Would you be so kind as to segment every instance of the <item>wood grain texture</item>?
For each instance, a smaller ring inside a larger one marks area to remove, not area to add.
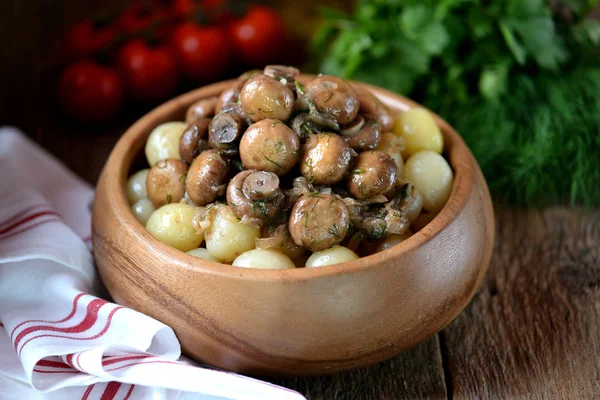
[[[444,120],[435,118],[444,136],[447,157],[455,175],[451,194],[443,210],[429,224],[402,243],[386,251],[346,263],[310,269],[278,270],[243,269],[202,260],[179,251],[153,238],[133,216],[124,196],[125,181],[132,172],[131,165],[139,155],[150,132],[160,123],[182,119],[188,106],[199,99],[215,95],[232,85],[233,80],[204,87],[175,98],[147,114],[130,127],[113,149],[100,178],[93,211],[92,233],[94,254],[101,277],[115,301],[147,314],[171,326],[175,331],[186,354],[201,361],[235,371],[268,375],[311,375],[338,372],[379,362],[411,348],[435,334],[455,318],[473,296],[487,269],[493,243],[493,212],[488,190],[480,170],[462,139]],[[413,102],[389,91],[365,85],[395,112],[416,106]],[[312,77],[300,75],[298,79],[304,83]]]
[[[274,383],[288,387],[298,391],[306,396],[308,400],[400,400],[429,399],[434,400],[447,398],[444,375],[438,339],[437,335],[415,348],[392,359],[369,367],[334,375],[305,378],[289,378],[273,380]]]
[[[442,351],[446,352],[448,373],[451,377],[451,389],[455,399],[490,398],[583,399],[600,398],[600,212],[553,208],[545,211],[504,209],[498,212],[496,248],[485,285],[468,308],[441,334]]]

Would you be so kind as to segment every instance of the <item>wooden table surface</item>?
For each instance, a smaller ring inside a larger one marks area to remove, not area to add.
[[[494,254],[486,279],[471,303],[446,329],[414,349],[386,362],[352,372],[323,377],[278,379],[273,382],[301,391],[310,399],[336,400],[347,399],[365,400],[384,399],[472,399],[476,398],[499,399],[600,399],[600,211],[557,207],[541,210],[512,209],[496,204],[497,235]],[[2,88],[0,92],[0,125],[8,123],[19,126],[30,136],[86,180],[94,184],[111,149],[121,133],[144,110],[131,108],[120,121],[108,127],[88,127],[70,122],[56,113],[53,97],[44,95],[44,69],[48,57],[43,50],[49,33],[84,14],[83,6],[95,3],[63,0],[65,7],[51,19],[43,17],[55,9],[55,2],[20,3],[3,1],[0,5],[6,24],[0,24],[0,35],[11,58],[0,65]]]
[[[414,349],[386,362],[352,372],[322,377],[277,379],[272,382],[298,390],[310,399],[336,400],[347,399],[365,400],[382,399],[469,399],[478,398],[501,399],[523,398],[556,399],[600,399],[600,211],[555,207],[543,210],[513,209],[496,203],[497,234],[494,253],[486,279],[469,306],[443,331]],[[20,124],[32,138],[59,158],[70,168],[92,184],[96,182],[104,162],[118,137],[135,118],[136,110],[110,128],[90,130],[72,123],[67,123],[52,112],[44,113],[45,118],[24,120]]]

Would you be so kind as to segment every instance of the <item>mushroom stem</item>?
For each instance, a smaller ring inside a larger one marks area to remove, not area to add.
[[[244,181],[242,188],[244,194],[254,201],[263,201],[274,197],[279,194],[279,179],[277,175],[273,173],[264,171],[258,171],[249,175]]]

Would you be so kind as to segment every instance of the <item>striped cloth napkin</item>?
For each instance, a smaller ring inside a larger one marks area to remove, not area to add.
[[[305,398],[296,392],[264,382],[232,373],[199,367],[180,357],[180,345],[172,329],[158,321],[127,308],[102,299],[103,288],[94,268],[91,250],[91,220],[90,209],[93,198],[92,189],[15,129],[1,128],[0,133],[0,340],[0,398],[5,399],[241,399],[271,399],[296,400]]]

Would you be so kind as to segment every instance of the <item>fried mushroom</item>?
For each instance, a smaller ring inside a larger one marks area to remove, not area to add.
[[[343,138],[336,134],[330,133],[309,134],[305,144],[302,147],[302,152],[300,157],[301,163],[300,168],[302,175],[312,183],[319,185],[332,185],[342,180],[349,168],[351,156],[350,148]]]
[[[341,126],[350,123],[357,115],[359,108],[359,103],[357,93],[351,85],[339,77],[325,75],[315,78],[306,85],[306,94],[308,98],[314,105],[317,111],[333,117]]]
[[[187,110],[186,115],[185,122],[189,124],[193,123],[199,119],[208,118],[214,116],[217,104],[218,98],[216,97],[207,98],[201,99],[193,103]]]
[[[289,231],[292,238],[297,245],[305,247],[312,251],[317,251],[326,249],[340,243],[344,238],[347,233],[350,226],[350,218],[348,210],[344,202],[334,196],[321,194],[311,194],[300,197],[293,206],[289,222]]]
[[[273,221],[276,217],[282,206],[284,201],[284,197],[283,193],[279,187],[279,179],[277,175],[271,172],[252,170],[246,170],[239,173],[232,179],[227,188],[227,202],[234,214],[244,223],[260,228],[267,222]]]
[[[200,118],[190,123],[181,136],[179,144],[179,153],[181,158],[188,163],[192,162],[194,158],[198,156],[202,151],[208,148],[208,143],[206,140],[208,133],[208,128],[212,120],[209,118]]]
[[[183,197],[185,193],[185,180],[188,169],[188,164],[184,161],[176,159],[168,159],[157,162],[149,171],[146,178],[146,188],[149,199],[154,207],[158,208],[166,204],[179,202]]]
[[[388,155],[380,151],[366,151],[359,154],[355,159],[353,164],[353,168],[348,176],[348,189],[351,194],[358,199],[366,199],[375,197],[387,193],[396,184],[397,176],[397,167],[394,160]]]
[[[388,132],[392,130],[393,126],[393,119],[387,107],[376,97],[369,90],[362,87],[356,86],[354,88],[358,96],[359,106],[359,112],[371,115],[377,120],[383,132]]]
[[[189,169],[186,181],[186,190],[189,198],[196,206],[203,206],[213,202],[218,196],[223,195],[226,189],[226,184],[230,171],[230,165],[228,157],[223,155],[218,154],[216,150],[211,149],[203,152],[195,159]]]
[[[242,137],[239,148],[241,160],[245,168],[254,169],[272,172],[280,176],[285,174],[291,170],[297,162],[299,154],[300,144],[298,137],[289,127],[278,119],[264,119],[251,125],[246,131]]]
[[[294,96],[291,90],[283,84],[276,80],[263,74],[257,74],[248,80],[244,85],[240,93],[239,98],[240,104],[244,112],[249,118],[255,122],[268,118],[277,119],[284,121],[289,118],[294,106]]]
[[[340,134],[344,137],[350,147],[351,147],[358,152],[376,149],[380,142],[381,136],[381,131],[379,123],[371,116],[364,115],[359,115],[352,123],[340,130]]]
[[[211,148],[227,152],[231,151],[235,152],[236,143],[241,136],[246,124],[239,115],[233,112],[221,112],[211,121],[208,130],[208,143]]]

